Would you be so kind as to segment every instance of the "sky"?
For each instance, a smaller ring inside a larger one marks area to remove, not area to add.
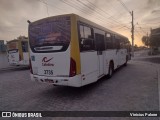
[[[141,41],[142,36],[150,34],[150,30],[160,27],[160,0],[0,0],[0,40],[3,40],[7,41],[12,40],[16,38],[21,35],[28,36],[28,25],[27,20],[30,20],[32,22],[44,18],[57,15],[72,13],[74,13],[94,22],[111,30],[121,34],[129,38],[131,42],[131,22],[132,18],[130,12],[133,11],[134,15],[135,41],[133,42],[139,46],[143,45]]]

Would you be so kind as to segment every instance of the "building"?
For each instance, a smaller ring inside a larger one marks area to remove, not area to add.
[[[0,69],[1,69],[9,67],[7,54],[6,49],[6,45],[4,44],[4,40],[0,40]]]
[[[151,36],[159,36],[160,38],[160,28],[155,28],[157,29],[151,29]]]
[[[4,44],[4,40],[0,40],[0,52],[6,52],[6,45]]]
[[[150,38],[151,45],[154,49],[159,51],[160,53],[160,28],[155,28],[157,29],[151,29],[151,33]]]

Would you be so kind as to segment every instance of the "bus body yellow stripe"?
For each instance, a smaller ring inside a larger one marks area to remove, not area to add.
[[[81,72],[80,57],[80,52],[78,38],[77,20],[76,15],[71,15],[71,58],[73,58],[75,60],[76,64],[76,74],[80,74]]]
[[[23,56],[22,45],[21,40],[18,40],[18,45],[19,55],[21,56],[21,60],[25,59],[24,58]]]

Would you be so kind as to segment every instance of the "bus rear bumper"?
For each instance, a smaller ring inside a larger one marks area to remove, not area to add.
[[[65,86],[80,87],[82,86],[81,79],[81,75],[77,75],[73,77],[52,77],[42,76],[30,74],[31,78],[32,81],[36,81],[39,82],[52,84],[56,85]]]

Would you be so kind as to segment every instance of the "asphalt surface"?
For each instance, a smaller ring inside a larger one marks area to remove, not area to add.
[[[22,69],[12,70],[0,72],[0,111],[159,111],[158,87],[158,81],[156,69],[153,65],[144,63],[141,61],[130,61],[126,67],[122,67],[116,71],[113,77],[109,79],[104,78],[95,83],[79,88],[56,86],[34,82],[30,81],[29,70],[27,69]],[[154,119],[148,118],[111,118],[115,120],[126,119],[152,120]],[[77,118],[80,119],[99,119],[97,118]],[[54,120],[61,119],[65,119],[63,118],[54,118]],[[76,119],[74,118],[64,118],[67,119]],[[103,119],[112,119],[110,118],[100,118]],[[159,118],[153,118],[156,120]],[[14,119],[19,119],[17,118],[11,118]],[[51,119],[50,117],[46,119]]]

